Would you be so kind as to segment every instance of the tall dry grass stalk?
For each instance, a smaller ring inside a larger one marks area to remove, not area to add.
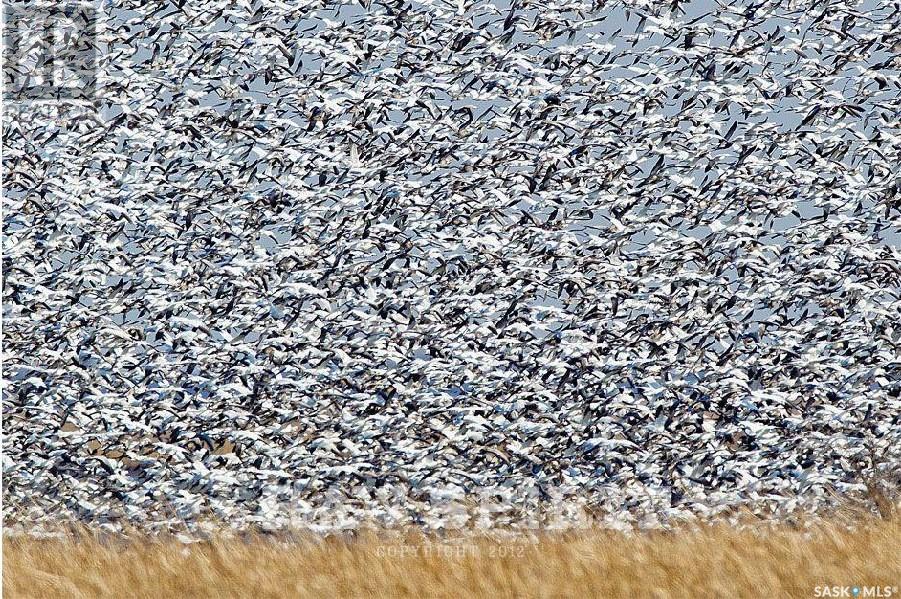
[[[5,598],[167,597],[361,597],[813,597],[816,585],[897,587],[901,582],[901,519],[868,519],[850,530],[843,524],[821,523],[805,531],[782,524],[738,529],[720,525],[668,533],[658,532],[631,535],[605,531],[542,535],[533,541],[518,536],[504,541],[476,535],[442,541],[413,534],[369,533],[343,539],[275,541],[264,538],[229,538],[186,545],[174,539],[144,538],[125,541],[86,536],[64,540],[4,539],[3,581]]]

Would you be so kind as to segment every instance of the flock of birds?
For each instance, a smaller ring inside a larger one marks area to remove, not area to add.
[[[586,518],[611,525],[664,526],[684,518],[724,516],[743,509],[767,517],[831,509],[875,479],[901,484],[901,1],[677,0],[367,0],[339,3],[318,0],[112,0],[102,3],[94,102],[12,103],[3,122],[4,210],[3,508],[6,525],[34,531],[76,519],[104,527],[197,528],[212,522],[243,528],[353,528],[368,523],[425,526],[566,526]]]

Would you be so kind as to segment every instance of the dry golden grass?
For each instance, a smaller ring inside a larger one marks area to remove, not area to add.
[[[836,524],[819,524],[804,532],[784,524],[739,529],[718,525],[670,533],[657,532],[632,535],[601,531],[543,535],[534,543],[522,538],[501,540],[471,535],[453,541],[392,533],[366,534],[349,539],[274,541],[265,538],[243,539],[228,538],[185,545],[174,539],[104,540],[89,536],[64,540],[4,539],[3,577],[5,597],[65,598],[105,597],[481,597],[813,597],[815,585],[849,585],[896,586],[901,584],[901,519],[864,520],[853,531]]]

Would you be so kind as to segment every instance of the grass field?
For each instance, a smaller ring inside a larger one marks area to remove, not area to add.
[[[144,538],[110,541],[88,536],[63,540],[4,538],[3,575],[4,597],[66,598],[101,597],[488,597],[815,597],[816,587],[861,587],[860,598],[878,591],[880,597],[901,596],[901,519],[862,520],[853,528],[824,522],[804,530],[785,524],[733,528],[726,525],[632,535],[603,531],[543,535],[531,540],[519,536],[504,540],[474,535],[448,540],[393,533],[365,534],[350,538],[280,541],[264,538],[225,538],[185,545],[172,538]]]

